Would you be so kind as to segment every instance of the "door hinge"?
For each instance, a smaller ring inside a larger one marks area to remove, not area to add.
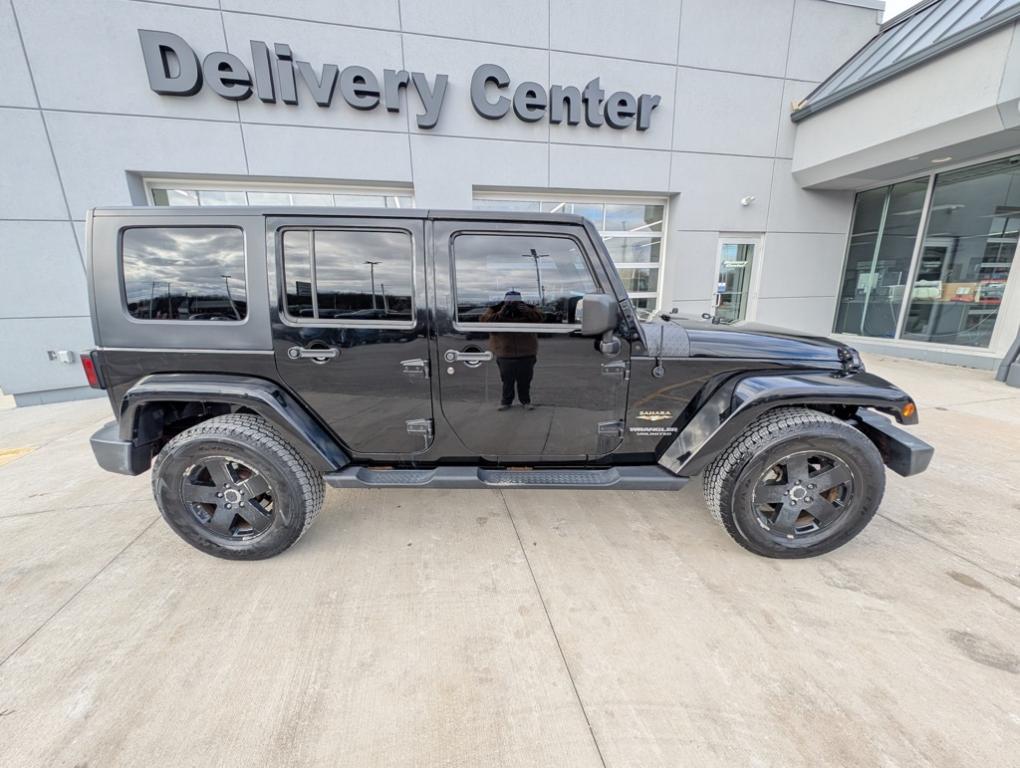
[[[618,437],[623,437],[624,433],[624,422],[620,420],[613,421],[599,422],[597,426],[597,432],[599,436]]]
[[[431,440],[433,436],[433,419],[412,419],[406,421],[406,431],[410,434],[420,434],[424,436],[427,442]]]
[[[630,371],[628,363],[622,360],[618,360],[602,364],[602,375],[620,376],[625,381],[629,380],[630,376]]]
[[[402,372],[410,378],[419,378],[430,379],[430,369],[428,360],[422,359],[410,359],[401,361]]]

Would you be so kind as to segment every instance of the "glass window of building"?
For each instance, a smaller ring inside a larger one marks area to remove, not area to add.
[[[279,185],[251,185],[235,186],[213,183],[156,181],[147,182],[153,206],[215,206],[219,205],[242,206],[283,206],[414,208],[414,199],[409,194],[386,190],[310,187],[303,189],[293,186],[284,188]]]
[[[902,338],[975,347],[989,347],[1014,259],[1020,226],[1020,156],[1000,161],[940,174],[935,179],[928,221],[911,293]]]
[[[474,209],[531,212],[570,213],[584,216],[591,221],[600,232],[611,257],[618,267],[633,304],[639,309],[650,310],[658,305],[659,276],[663,241],[665,201],[602,200],[592,201],[573,201],[549,198],[541,199],[520,199],[479,197],[474,200]]]
[[[578,243],[567,237],[484,235],[463,234],[456,237],[452,244],[456,300],[456,320],[460,323],[538,322],[560,324],[577,324],[576,309],[584,295],[598,290]]]
[[[286,311],[289,316],[298,319],[407,323],[413,321],[413,248],[410,234],[404,231],[290,230],[284,233],[283,248]]]
[[[834,330],[840,333],[985,348],[990,346],[1017,248],[1020,225],[1020,155],[859,193],[857,199]],[[923,226],[924,236],[918,245],[919,231]]]
[[[720,238],[719,247],[718,288],[715,316],[731,324],[745,319],[750,297],[751,278],[754,267],[754,258],[758,240],[728,237]]]
[[[239,229],[223,227],[140,227],[127,229],[122,235],[121,260],[124,295],[128,312],[135,319],[149,321],[242,321],[247,315],[245,262],[243,233]]]
[[[928,179],[918,179],[864,192],[857,197],[846,262],[834,328],[835,332],[894,339],[907,285],[928,183]]]

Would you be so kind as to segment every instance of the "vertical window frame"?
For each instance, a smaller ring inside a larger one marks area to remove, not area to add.
[[[845,251],[841,269],[841,279],[837,290],[836,301],[831,327],[833,334],[880,343],[900,340],[914,286],[916,267],[923,249],[924,235],[930,213],[930,207],[936,176],[944,171],[930,172],[926,175],[913,175],[884,184],[855,191],[853,206],[847,232]],[[836,325],[839,319],[840,305],[847,277],[847,269],[851,253],[853,233],[859,208],[860,198],[865,193],[882,190],[884,194],[883,207],[872,260],[871,273],[873,274],[880,251],[888,210],[891,203],[893,190],[897,185],[926,179],[926,187],[910,260],[903,295],[894,328],[894,335],[890,338],[838,331]]]

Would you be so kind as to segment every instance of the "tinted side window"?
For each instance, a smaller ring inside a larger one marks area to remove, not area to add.
[[[223,227],[140,227],[125,230],[122,237],[121,253],[124,293],[129,314],[140,320],[198,320],[241,321],[247,316],[247,297],[243,234],[240,229]]]
[[[457,321],[461,323],[482,322],[541,322],[547,324],[572,324],[577,322],[576,307],[583,295],[598,290],[578,243],[570,238],[523,235],[484,235],[464,234],[453,238],[453,255],[457,300]]]
[[[286,311],[294,318],[315,318],[326,320],[399,321],[408,322],[413,319],[413,245],[410,233],[393,231],[319,230],[310,231],[291,230],[284,233],[283,246]]]

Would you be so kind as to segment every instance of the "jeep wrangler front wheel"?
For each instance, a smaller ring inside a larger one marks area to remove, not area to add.
[[[864,528],[876,512],[884,493],[885,475],[881,456],[868,438],[851,425],[832,416],[805,408],[778,408],[759,417],[704,471],[704,492],[711,513],[740,545],[757,554],[777,558],[803,558],[826,553],[848,542]]]
[[[181,538],[201,551],[222,558],[242,560],[264,559],[279,554],[296,542],[311,524],[321,508],[325,487],[321,476],[266,420],[250,414],[232,414],[209,419],[177,435],[165,445],[154,462],[152,478],[154,497],[165,520]]]

